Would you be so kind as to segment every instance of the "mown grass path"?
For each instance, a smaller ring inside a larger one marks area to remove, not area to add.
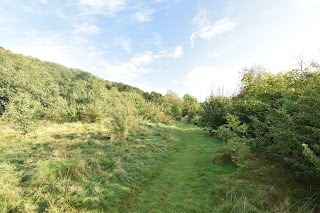
[[[159,174],[155,179],[145,186],[135,200],[135,203],[130,210],[130,212],[197,212],[212,212],[214,209],[212,197],[213,186],[218,174],[230,171],[230,168],[224,168],[219,166],[215,166],[213,162],[213,151],[222,143],[210,137],[203,131],[191,125],[181,125],[175,129],[177,140],[174,150],[163,165]]]

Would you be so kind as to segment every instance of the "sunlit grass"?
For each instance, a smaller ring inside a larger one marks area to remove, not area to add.
[[[231,159],[221,153],[224,143],[209,136],[205,131],[186,123],[175,124],[163,124],[145,123],[125,140],[109,140],[107,136],[112,136],[108,128],[101,124],[90,124],[76,123],[56,124],[44,123],[36,132],[31,134],[27,141],[19,134],[2,124],[0,139],[0,204],[0,212],[161,212],[317,212],[318,196],[315,186],[306,186],[298,181],[284,170],[256,158],[247,147],[242,149],[245,159],[243,168],[237,168]]]
[[[97,212],[114,211],[125,196],[129,195],[133,188],[144,181],[144,174],[148,173],[157,160],[161,159],[174,143],[175,139],[170,130],[164,125],[148,124],[144,125],[130,136],[128,140],[119,141],[107,139],[112,133],[102,124],[89,124],[77,123],[53,124],[43,123],[36,132],[32,133],[27,141],[18,133],[3,125],[1,129],[0,144],[0,179],[3,184],[0,187],[0,212],[6,212],[10,211],[17,212]]]

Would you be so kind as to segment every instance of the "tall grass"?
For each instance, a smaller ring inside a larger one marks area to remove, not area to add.
[[[320,188],[317,182],[313,186],[296,178],[294,175],[289,173],[285,168],[277,167],[269,162],[255,156],[248,147],[242,147],[240,151],[243,158],[242,166],[238,167],[236,171],[220,175],[213,187],[213,199],[216,206],[216,212],[289,212],[318,212],[319,208],[318,203],[320,198],[318,192]],[[213,161],[215,166],[222,166],[235,165],[230,156],[228,157],[222,153],[228,145],[224,144],[214,154]]]
[[[144,175],[151,171],[154,164],[162,159],[168,149],[173,145],[175,140],[169,127],[165,125],[145,124],[139,129],[131,133],[125,143],[118,141],[112,141],[108,140],[111,133],[103,124],[90,124],[76,123],[56,124],[44,123],[35,133],[31,133],[28,141],[7,127],[0,128],[0,183],[0,212],[95,212],[116,211],[123,198],[129,195],[132,190],[144,181]]]

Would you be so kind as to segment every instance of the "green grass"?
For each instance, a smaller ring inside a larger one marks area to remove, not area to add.
[[[188,125],[181,125],[175,129],[178,140],[168,160],[163,163],[160,174],[150,184],[146,185],[142,191],[130,203],[130,207],[128,207],[127,212],[211,212],[215,208],[212,204],[212,187],[216,181],[218,174],[231,173],[235,171],[235,167],[231,165],[222,167],[214,165],[212,161],[212,157],[213,151],[222,143],[218,141],[210,139],[204,132],[195,127]]]
[[[319,188],[300,182],[285,171],[259,159],[251,153],[247,146],[243,146],[241,151],[244,157],[244,162],[241,168],[236,167],[230,157],[223,155],[224,146],[228,146],[221,141],[211,137],[205,132],[194,126],[183,124],[179,124],[175,131],[176,136],[178,140],[168,158],[164,161],[160,163],[160,171],[159,175],[149,182],[142,188],[134,193],[125,201],[125,205],[121,208],[121,212],[240,212],[319,212],[318,205],[319,198],[317,192]]]
[[[176,143],[170,125],[161,125],[147,124],[130,136],[128,141],[108,141],[109,130],[102,125],[92,124],[70,123],[72,124],[60,124],[44,125],[35,133],[31,134],[27,142],[21,135],[2,125],[0,140],[0,182],[0,212],[103,212],[108,211],[113,212],[117,210],[124,197],[128,196],[133,190],[155,174],[156,162],[164,158],[167,152]]]
[[[316,184],[310,185],[300,182],[285,171],[256,158],[247,148],[243,147],[242,152],[245,157],[244,165],[241,169],[236,167],[228,156],[221,154],[225,143],[211,137],[204,131],[191,125],[181,123],[174,125],[156,124],[146,123],[138,130],[129,136],[127,141],[110,141],[106,139],[110,132],[103,125],[93,124],[69,123],[71,124],[44,124],[37,132],[30,135],[29,140],[25,141],[23,137],[5,126],[0,127],[0,212],[143,212],[319,212],[318,203],[319,199]]]

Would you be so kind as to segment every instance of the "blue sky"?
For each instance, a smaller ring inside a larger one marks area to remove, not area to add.
[[[320,53],[320,1],[313,0],[160,0],[23,0],[0,0],[0,46],[15,52],[33,56],[43,60],[56,62],[66,66],[80,68],[108,80],[124,82],[148,91],[166,92],[171,89],[181,95],[189,93],[204,101],[211,90],[229,93],[236,90],[239,83],[239,71],[254,64],[266,66],[272,72],[285,71],[296,66],[296,57],[302,53],[306,61],[313,59],[319,61]]]

